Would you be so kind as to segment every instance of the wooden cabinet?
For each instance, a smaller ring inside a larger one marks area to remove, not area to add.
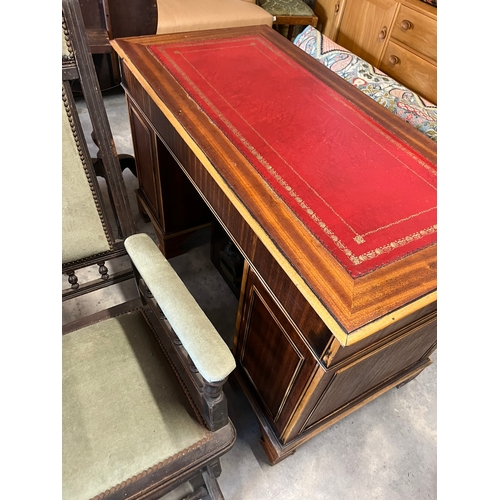
[[[404,85],[412,89],[432,102],[437,104],[437,25],[436,18],[409,6],[401,4],[392,29],[390,38],[378,67]]]
[[[334,3],[327,0],[319,0],[318,9],[324,35],[360,57],[433,103],[437,103],[437,8],[418,0],[338,0]]]

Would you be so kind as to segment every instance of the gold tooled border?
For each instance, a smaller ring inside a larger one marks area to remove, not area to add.
[[[259,152],[209,99],[199,87],[161,46],[157,44],[156,48],[168,62],[196,93],[199,98],[228,128],[236,137],[242,145],[267,171],[298,205],[302,210],[320,229],[349,260],[353,266],[357,266],[421,239],[437,232],[437,223],[418,230],[378,247],[373,248],[361,254],[357,254],[332,231],[328,226],[287,182],[269,163]],[[332,211],[339,220],[354,234],[353,241],[359,245],[365,242],[364,236],[371,234],[427,212],[438,209],[435,206],[400,220],[394,221],[383,227],[377,228],[363,234],[358,233],[307,183],[279,153],[275,152],[302,181],[323,204]],[[361,114],[361,119],[376,133],[405,153],[429,172],[436,176],[436,171],[429,167],[429,162],[424,162],[421,158],[392,137],[379,127],[375,127],[373,123]],[[223,40],[208,40],[176,43],[176,46],[197,47],[205,47],[216,44],[219,48],[222,43],[234,43],[234,37]],[[330,89],[326,87],[327,92],[340,104],[347,106],[345,99],[341,99]],[[186,59],[180,51],[174,51],[203,79],[203,75]],[[256,45],[255,41],[260,42],[263,46],[265,39],[251,35],[242,36],[253,41],[250,45]],[[272,45],[267,44],[265,49],[270,49],[285,61],[289,62],[282,53],[276,51]],[[401,160],[396,158],[406,168],[414,173],[418,177],[422,177]],[[335,112],[328,103],[319,97],[325,107]],[[172,75],[187,93],[191,93],[176,77]],[[147,47],[150,54],[163,65],[162,61]],[[226,100],[216,89],[212,87],[222,100]],[[247,121],[233,108],[234,112],[245,122]],[[262,178],[272,191],[276,193],[275,189]],[[389,155],[394,156],[391,152],[379,144]],[[256,135],[260,134],[247,122]],[[273,150],[271,145],[263,138],[262,139]],[[425,183],[430,184],[426,180],[422,179]],[[430,185],[434,190],[437,187]]]

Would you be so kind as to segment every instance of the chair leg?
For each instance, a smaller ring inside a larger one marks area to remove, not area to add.
[[[203,471],[202,475],[207,489],[210,497],[213,500],[224,500],[222,492],[216,479],[210,475],[208,471]]]
[[[182,499],[183,500],[201,500],[205,498],[208,494],[208,493],[207,489],[203,486],[202,486],[192,493]]]

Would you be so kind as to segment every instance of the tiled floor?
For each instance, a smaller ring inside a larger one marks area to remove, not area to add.
[[[392,390],[366,405],[300,447],[294,455],[271,467],[259,442],[260,431],[255,417],[243,394],[227,385],[226,390],[229,403],[229,412],[238,432],[237,444],[221,459],[223,473],[218,480],[226,500],[419,500],[437,498],[437,474],[436,353],[431,357],[435,362],[416,379],[401,388]],[[208,233],[203,231],[192,239],[190,251],[185,255],[172,259],[172,263],[223,337],[230,344],[237,306],[236,300],[209,260]],[[105,93],[105,100],[118,152],[133,154],[123,93],[117,91]],[[137,185],[137,180],[127,169],[124,174],[139,229],[153,235],[150,225],[143,222],[137,212],[133,191]],[[81,311],[68,305],[65,314],[67,318],[79,315]],[[135,291],[122,286],[124,297]],[[106,305],[107,298],[104,294],[100,299],[101,305]],[[86,113],[82,107],[81,113],[85,125]]]

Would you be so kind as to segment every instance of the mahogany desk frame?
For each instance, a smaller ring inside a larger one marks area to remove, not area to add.
[[[234,344],[238,381],[252,405],[261,426],[263,446],[272,465],[294,452],[298,446],[329,426],[383,393],[412,379],[431,363],[429,356],[436,348],[437,287],[436,244],[357,279],[351,277],[252,170],[251,165],[205,115],[171,76],[144,48],[151,43],[220,37],[259,33],[321,80],[347,98],[429,160],[436,164],[436,144],[343,80],[267,26],[257,26],[166,35],[118,39],[111,42],[120,58],[122,81],[127,97],[139,183],[138,200],[141,211],[150,218],[160,241],[160,249],[168,258],[179,252],[178,246],[192,232],[215,218],[245,258]],[[303,262],[314,262],[315,266],[303,266]]]

